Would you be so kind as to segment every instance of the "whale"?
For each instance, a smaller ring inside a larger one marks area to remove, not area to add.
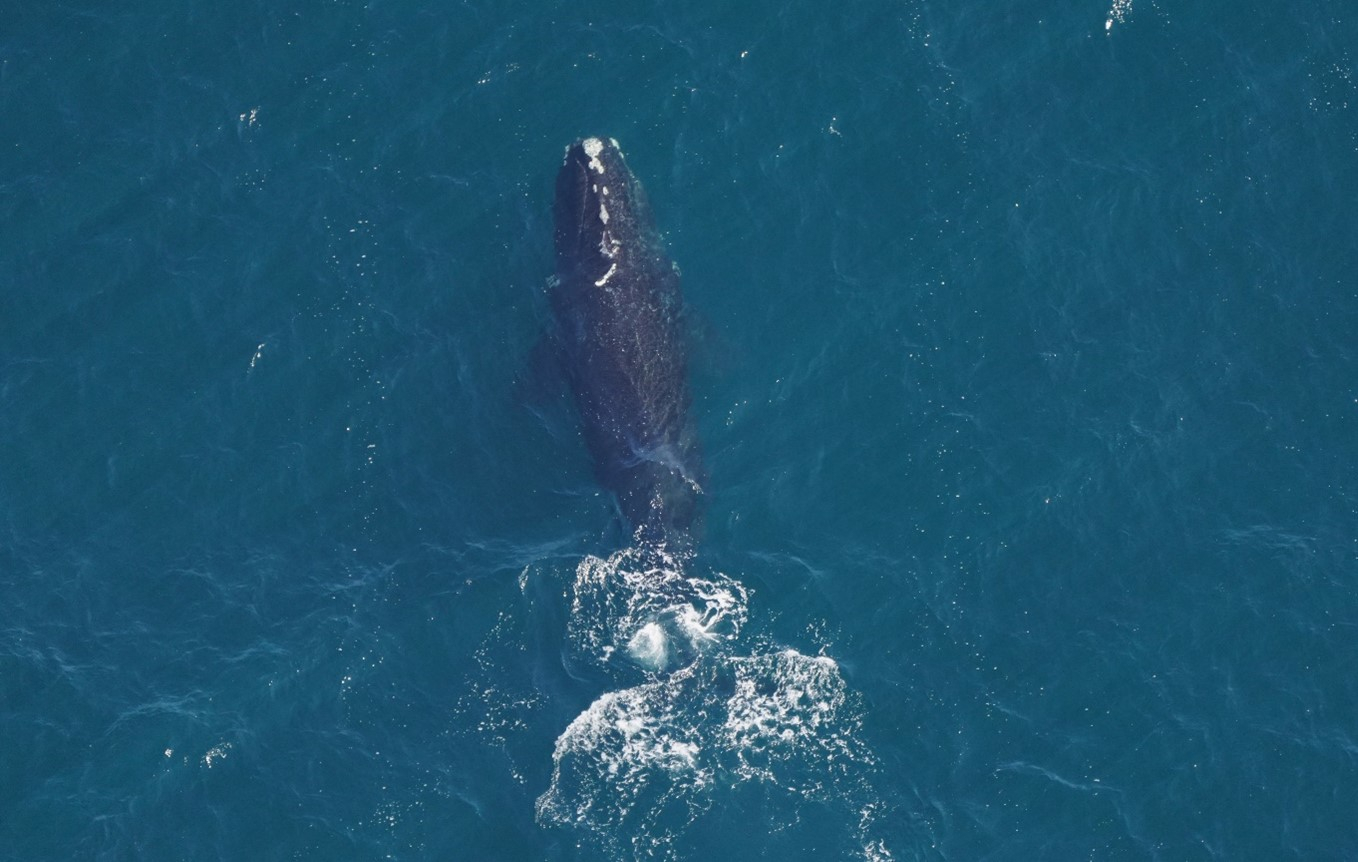
[[[554,204],[555,274],[548,280],[555,352],[578,409],[582,434],[599,484],[613,495],[620,513],[640,543],[663,543],[688,537],[699,518],[704,479],[701,454],[691,412],[685,318],[678,268],[669,258],[651,214],[642,185],[629,168],[616,139],[586,136],[567,146],[556,178]]]

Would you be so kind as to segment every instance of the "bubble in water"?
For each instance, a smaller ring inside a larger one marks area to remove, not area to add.
[[[639,665],[654,672],[666,669],[669,659],[668,639],[663,627],[655,622],[645,624],[634,634],[628,644],[628,653]]]

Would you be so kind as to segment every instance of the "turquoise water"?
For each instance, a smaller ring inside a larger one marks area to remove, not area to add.
[[[1346,4],[991,3],[659,4],[172,3],[15,5],[0,32],[0,650],[0,857],[19,859],[1358,859],[1358,292],[1357,288],[1358,97],[1355,17]],[[636,555],[593,476],[567,395],[540,387],[528,358],[548,319],[552,180],[564,145],[585,133],[616,136],[647,193],[699,323],[692,338],[694,407],[708,469],[705,523],[691,556],[657,560]],[[665,665],[640,630],[687,607],[703,634]]]

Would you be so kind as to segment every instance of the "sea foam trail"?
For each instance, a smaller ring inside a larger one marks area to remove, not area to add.
[[[603,670],[617,680],[644,680],[601,695],[561,733],[554,748],[551,783],[535,804],[540,825],[574,827],[585,841],[610,858],[680,858],[686,832],[701,831],[703,821],[749,804],[750,794],[777,799],[775,808],[750,812],[773,833],[812,821],[822,840],[836,841],[834,858],[891,859],[884,842],[873,835],[878,803],[869,779],[877,764],[860,737],[861,711],[833,659],[785,649],[739,654],[740,634],[747,621],[748,591],[738,582],[720,573],[689,574],[692,558],[657,548],[630,548],[606,558],[587,556],[576,568],[567,633],[571,659]]]

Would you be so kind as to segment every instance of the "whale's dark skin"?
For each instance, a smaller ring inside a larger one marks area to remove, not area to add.
[[[665,542],[688,534],[698,516],[704,474],[692,420],[679,274],[659,241],[642,189],[625,162],[615,140],[588,137],[569,146],[557,177],[554,208],[556,269],[550,292],[559,355],[580,413],[584,438],[601,484],[615,496],[622,514],[642,542]]]

